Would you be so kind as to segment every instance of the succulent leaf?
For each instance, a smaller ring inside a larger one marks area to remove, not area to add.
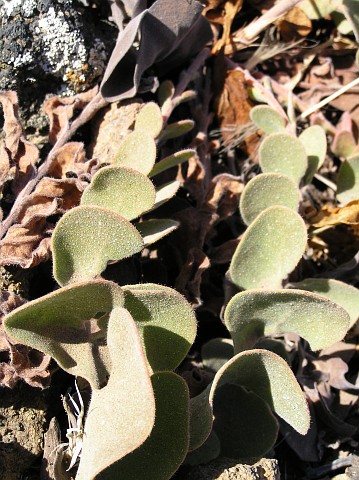
[[[171,182],[161,186],[156,192],[155,203],[153,206],[152,210],[154,210],[172,198],[177,192],[180,186],[180,182],[178,181],[174,181],[172,182]]]
[[[130,167],[146,175],[151,171],[154,165],[156,157],[156,145],[154,139],[149,133],[141,131],[134,131],[126,136],[121,143],[117,156],[113,162],[113,165],[122,165]]]
[[[123,287],[125,294],[125,307],[135,320],[148,362],[153,371],[172,370],[184,359],[196,336],[196,319],[190,304],[175,290],[157,285],[149,284],[142,285],[131,285]]]
[[[259,105],[252,108],[250,112],[250,117],[253,123],[260,129],[264,132],[268,134],[278,132],[285,131],[286,123],[285,119],[276,111],[271,107],[267,105]]]
[[[172,99],[175,92],[175,87],[172,81],[168,80],[164,80],[160,85],[156,93],[157,93],[158,102],[161,107],[163,106],[165,102],[169,102]]]
[[[210,434],[204,443],[197,449],[189,452],[184,462],[187,465],[195,466],[196,465],[205,464],[218,457],[220,453],[221,449],[221,445],[219,439],[213,429]]]
[[[184,460],[188,449],[188,405],[189,401],[187,385],[182,378],[172,372],[160,372],[153,375],[151,379],[156,402],[156,413],[154,426],[150,435],[141,446],[100,474],[95,480],[112,480],[116,479],[127,480],[137,480],[141,479],[152,480],[169,480]],[[131,433],[132,427],[128,424],[128,433]]]
[[[271,172],[284,174],[289,177],[298,185],[300,181],[306,172],[308,165],[308,158],[304,147],[300,140],[286,133],[273,133],[266,137],[261,144],[259,150],[259,162],[263,173],[269,173]]]
[[[286,175],[275,173],[259,174],[251,179],[245,187],[240,198],[240,212],[244,222],[248,225],[264,210],[270,206],[279,205],[285,206],[297,212],[299,204],[299,192],[295,183]]]
[[[160,138],[161,142],[165,142],[165,141],[179,137],[188,133],[194,128],[195,124],[193,120],[188,119],[186,120],[181,120],[168,125],[166,127],[162,132]]]
[[[332,279],[308,278],[301,282],[291,284],[294,288],[312,292],[322,296],[341,306],[350,315],[350,328],[359,320],[359,290],[353,286],[352,286],[340,281]]]
[[[137,131],[143,131],[149,134],[154,138],[158,137],[163,127],[163,123],[161,111],[160,107],[156,103],[152,102],[147,102],[142,108],[137,116],[135,123],[134,130]]]
[[[179,227],[179,222],[169,219],[153,219],[145,221],[135,224],[142,237],[145,246],[150,245],[161,239],[175,230]]]
[[[108,329],[107,342],[112,364],[111,372],[107,385],[101,389],[93,391],[85,425],[81,458],[76,480],[90,480],[102,478],[102,471],[125,456],[137,449],[145,441],[152,431],[155,420],[155,400],[148,370],[135,324],[129,313],[123,314],[124,309],[115,308],[110,315]]]
[[[281,288],[282,282],[295,267],[303,254],[306,246],[307,234],[305,225],[301,217],[295,211],[283,206],[272,206],[261,212],[248,228],[244,234],[233,256],[229,270],[231,281],[241,289],[266,288]]]
[[[276,440],[278,433],[278,423],[271,411],[267,403],[253,392],[249,392],[240,386],[234,384],[228,383],[217,388],[214,397],[213,405],[214,421],[213,428],[220,441],[221,451],[221,455],[239,460],[242,463],[254,463],[264,456],[273,446]],[[252,426],[260,423],[260,435],[259,429]]]
[[[308,407],[303,393],[294,375],[286,362],[280,357],[274,353],[266,350],[255,349],[239,353],[230,359],[217,373],[212,383],[199,395],[191,399],[190,404],[191,408],[190,419],[190,449],[199,448],[208,437],[211,431],[213,422],[213,405],[218,388],[228,385],[237,385],[256,395],[266,403],[272,411],[282,418],[301,434],[305,434],[309,428],[310,420]],[[268,418],[273,415],[261,405],[258,407],[256,421],[251,421],[251,433],[256,432],[258,442],[263,434],[262,422],[266,422],[267,426],[271,425],[272,445],[269,445],[269,438],[265,439],[263,449],[270,449],[274,442],[274,422]],[[246,453],[252,461],[256,454],[260,456],[257,447],[257,442],[253,443],[252,455],[248,449]],[[246,413],[248,409],[244,408],[237,413],[242,415],[243,423],[248,413],[253,420],[253,411]]]
[[[227,305],[224,316],[226,325],[229,330],[234,341],[234,349],[235,353],[251,348],[264,336],[292,332],[296,333],[308,341],[312,349],[316,350],[328,347],[343,338],[348,330],[350,321],[348,313],[341,307],[335,303],[319,295],[301,290],[283,290],[250,290],[236,294]]]
[[[353,200],[359,199],[359,155],[351,158],[344,161],[341,166],[338,173],[337,184],[337,198],[343,205]]]
[[[313,125],[304,130],[299,136],[299,139],[303,144],[308,157],[308,166],[304,178],[304,183],[310,183],[312,180],[314,175],[319,168],[323,165],[326,155],[327,148],[327,144],[326,135],[324,130],[321,126],[317,125]]]
[[[155,200],[156,193],[153,184],[146,176],[139,172],[128,167],[114,167],[110,166],[102,169],[96,173],[92,179],[91,183],[84,192],[81,198],[81,205],[92,205],[105,208],[114,212],[128,220],[136,218],[153,207]]]
[[[106,267],[108,262],[112,260],[117,261],[128,257],[140,251],[143,247],[143,242],[141,236],[134,226],[121,216],[109,210],[98,207],[83,205],[68,211],[60,220],[55,227],[52,238],[52,247],[54,259],[53,271],[55,279],[61,285],[92,279],[101,273]]]
[[[155,164],[153,168],[149,174],[149,177],[153,177],[166,170],[173,167],[181,164],[189,160],[196,152],[192,149],[186,149],[175,153],[161,160]]]
[[[28,345],[52,356],[62,368],[71,374],[80,376],[88,380],[93,388],[99,388],[106,380],[109,372],[110,362],[107,347],[105,343],[108,315],[114,308],[121,307],[124,301],[124,295],[122,289],[115,283],[103,280],[94,280],[86,282],[67,286],[23,305],[6,316],[4,321],[5,329],[9,336],[23,344]],[[99,313],[103,316],[101,320],[95,320]]]

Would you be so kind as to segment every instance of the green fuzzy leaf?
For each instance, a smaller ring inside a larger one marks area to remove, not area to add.
[[[118,154],[113,163],[114,166],[122,165],[130,167],[146,175],[151,171],[154,165],[156,157],[156,145],[152,136],[148,133],[141,131],[134,131],[126,136],[121,143]]]
[[[67,212],[56,225],[52,237],[52,248],[54,261],[53,270],[56,281],[61,285],[92,279],[104,271],[109,261],[118,261],[139,252],[143,247],[143,241],[138,231],[124,218],[109,210],[98,207],[84,205],[75,208]]]
[[[359,290],[356,288],[343,282],[337,280],[331,279],[310,278],[298,283],[292,284],[293,288],[312,292],[322,296],[341,306],[350,316],[350,328],[359,320]]]
[[[343,130],[337,133],[334,138],[331,148],[332,152],[338,157],[347,158],[351,156],[355,151],[356,146],[356,142],[354,136],[352,132]]]
[[[292,426],[295,430],[304,435],[308,430],[310,422],[309,410],[303,393],[293,373],[286,362],[280,357],[274,353],[269,351],[256,349],[239,353],[229,360],[216,375],[211,388],[210,401],[212,401],[217,387],[230,383],[241,386],[254,393],[265,401],[276,414]],[[261,432],[260,421],[258,427]]]
[[[305,225],[301,217],[295,211],[283,206],[272,206],[260,213],[247,229],[235,251],[229,270],[231,281],[241,289],[266,288],[281,288],[282,282],[295,267],[303,254],[306,246],[307,234]]]
[[[234,351],[239,352],[251,348],[264,336],[292,332],[296,333],[308,341],[312,349],[316,350],[328,347],[340,340],[344,337],[349,327],[349,315],[342,307],[319,295],[301,290],[249,290],[235,295],[227,305],[224,316],[226,325],[234,341]]]
[[[263,173],[269,173],[271,172],[284,174],[291,178],[297,185],[306,172],[308,165],[308,158],[304,147],[300,140],[286,133],[273,133],[265,138],[261,144],[259,150],[259,162]]]
[[[110,166],[102,169],[93,176],[91,183],[85,190],[81,198],[81,205],[92,205],[105,208],[112,211],[128,220],[136,218],[153,207],[155,200],[156,193],[153,184],[146,176],[139,172],[128,167],[114,167]]]
[[[155,199],[155,203],[152,209],[153,210],[154,210],[172,198],[177,192],[180,186],[180,182],[178,181],[174,181],[163,185],[157,190]]]
[[[156,93],[157,93],[158,102],[161,107],[163,106],[165,102],[171,101],[172,98],[175,92],[175,88],[173,82],[169,80],[164,80],[160,85]]]
[[[300,7],[310,19],[315,19],[315,20],[327,17],[332,12],[338,8],[342,2],[342,0],[315,0],[315,2],[312,0],[304,0],[300,3]]]
[[[166,236],[179,227],[179,222],[169,219],[151,219],[153,220],[144,221],[137,224],[136,223],[136,227],[140,233],[143,239],[144,245],[147,246],[152,244]]]
[[[323,164],[326,156],[327,146],[327,142],[326,135],[324,130],[321,126],[317,125],[313,125],[306,129],[300,134],[299,139],[303,144],[308,158],[308,166],[305,174],[304,181],[306,183],[310,183],[312,180],[314,175],[317,171]]]
[[[250,112],[250,117],[253,123],[260,129],[264,132],[268,134],[278,132],[285,131],[286,122],[284,118],[276,111],[271,107],[267,105],[259,105],[252,108]]]
[[[347,19],[350,23],[354,34],[355,36],[356,42],[359,42],[359,5],[358,0],[343,0],[344,9],[343,11]]]
[[[101,389],[93,391],[84,429],[83,444],[80,463],[76,480],[90,480],[101,478],[101,472],[142,445],[150,434],[155,422],[155,400],[148,370],[135,324],[129,313],[123,314],[123,309],[116,308],[112,311],[109,321],[107,342],[112,364],[111,372],[107,385]]]
[[[192,120],[188,119],[186,120],[181,120],[177,122],[168,125],[163,131],[160,137],[160,141],[162,142],[182,136],[190,132],[194,127],[196,123]]]
[[[249,181],[242,193],[240,199],[240,210],[242,218],[247,225],[251,224],[256,217],[264,210],[270,206],[279,205],[285,206],[297,212],[299,204],[299,191],[296,185],[288,176],[276,173],[259,174]]]
[[[219,456],[221,449],[220,441],[218,437],[213,430],[212,430],[209,436],[203,444],[199,448],[188,453],[186,458],[183,464],[193,466],[208,463]]]
[[[182,378],[172,372],[158,372],[151,377],[156,403],[156,415],[153,430],[145,442],[136,450],[119,461],[97,476],[95,480],[138,480],[142,479],[151,480],[169,480],[182,463],[188,450],[188,402],[189,402],[187,385]],[[130,434],[132,429],[129,424],[128,433]]]
[[[191,149],[187,149],[175,153],[163,159],[155,164],[155,165],[149,174],[150,178],[155,176],[172,167],[177,166],[189,160],[193,156],[195,155],[195,150]]]
[[[214,421],[213,428],[220,441],[221,449],[221,455],[238,460],[242,463],[254,463],[264,456],[273,446],[276,440],[279,428],[278,423],[271,411],[267,403],[258,396],[252,392],[248,392],[240,386],[228,383],[216,389],[213,405]]]
[[[221,338],[215,338],[210,340],[202,346],[201,353],[203,365],[214,372],[216,372],[232,357],[234,353],[233,342],[231,339]]]
[[[194,341],[196,334],[196,321],[194,313],[189,303],[179,294],[175,290],[157,285],[146,284],[144,285],[132,285],[123,287],[125,294],[125,308],[130,312],[136,323],[148,361],[153,371],[172,370],[184,359]]]
[[[103,280],[93,280],[85,283],[74,284],[55,291],[36,300],[26,303],[6,316],[4,322],[6,332],[12,338],[23,344],[30,346],[44,352],[54,358],[61,367],[72,375],[80,376],[88,380],[93,388],[99,388],[107,379],[109,373],[110,363],[107,347],[105,343],[108,314],[116,307],[122,307],[124,300],[123,292],[117,284]],[[103,318],[97,320],[99,313]]]
[[[341,166],[338,173],[337,184],[337,199],[343,204],[349,203],[350,201],[359,199],[359,156],[350,158],[344,161]]]
[[[134,128],[135,131],[143,131],[149,134],[154,138],[158,137],[163,127],[163,123],[161,111],[160,107],[154,102],[149,102],[144,105],[137,116]]]
[[[255,394],[268,404],[272,411],[282,418],[301,434],[305,434],[309,428],[310,420],[308,407],[303,393],[287,363],[280,357],[274,353],[266,350],[255,349],[239,353],[230,359],[217,373],[212,383],[199,395],[191,399],[190,404],[191,411],[190,416],[190,449],[199,448],[209,436],[213,423],[213,402],[218,388],[228,384],[238,385]],[[256,431],[259,441],[263,434],[262,422],[272,423],[272,433],[274,424],[268,418],[269,412],[264,412],[262,404],[258,409],[257,421],[251,423],[251,430],[254,437]],[[245,422],[246,416],[250,414],[253,419],[253,409],[249,412],[244,408],[237,413],[242,415],[242,421]],[[253,446],[253,454],[247,453],[249,457],[255,457],[258,453],[256,442]],[[265,450],[271,447],[267,437],[265,441]]]

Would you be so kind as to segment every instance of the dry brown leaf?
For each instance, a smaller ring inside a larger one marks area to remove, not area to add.
[[[19,117],[18,106],[18,99],[16,93],[12,91],[0,92],[0,103],[2,104],[4,115],[4,125],[5,141],[0,147],[0,180],[2,180],[0,187],[1,189],[11,169],[11,174],[14,179],[11,186],[14,194],[18,194],[27,183],[35,175],[35,166],[39,159],[39,152],[37,147],[25,138]]]
[[[84,184],[75,178],[57,179],[46,177],[41,180],[33,193],[27,197],[26,201],[21,210],[19,216],[19,223],[10,227],[5,237],[0,244],[0,265],[18,264],[23,268],[29,268],[34,266],[50,257],[50,237],[53,226],[48,223],[47,217],[57,214],[61,214],[79,204],[82,192],[84,188]]]
[[[277,23],[279,30],[285,42],[291,42],[307,36],[311,31],[312,24],[311,21],[300,7],[294,7],[290,10],[283,16],[280,19]]]
[[[238,145],[242,148],[247,155],[254,156],[258,146],[259,138],[256,133],[246,133],[251,123],[249,114],[254,104],[250,99],[248,93],[244,74],[238,70],[227,70],[222,60],[218,58],[216,62],[214,72],[217,94],[215,101],[215,107],[225,148],[232,148]]]
[[[332,208],[325,206],[321,209],[315,217],[311,219],[312,225],[318,228],[329,226],[332,226],[340,224],[345,224],[358,227],[359,225],[359,200],[355,200],[350,202],[346,205],[342,207]]]
[[[244,188],[244,185],[240,178],[229,174],[220,174],[212,179],[206,198],[206,203],[210,209],[216,212],[220,220],[222,220],[233,214],[238,208],[239,197]]]
[[[0,363],[0,384],[7,387],[13,388],[18,381],[22,380],[34,387],[38,387],[43,388],[49,384],[50,374],[48,367],[51,360],[49,356],[31,348],[20,344],[7,337],[2,324],[2,318],[16,308],[24,304],[26,300],[12,292],[0,291],[0,341],[2,356],[4,359],[4,353],[8,352],[8,361],[4,361]]]
[[[85,92],[83,92],[71,97],[64,97],[54,96],[48,99],[44,102],[43,109],[48,116],[50,121],[49,142],[54,145],[62,130],[68,126],[70,121],[74,114],[75,109],[83,109],[92,99],[98,93],[98,85],[92,89]]]
[[[313,365],[315,366],[316,370],[320,372],[321,376],[321,381],[325,381],[329,383],[330,386],[335,388],[339,390],[359,390],[359,387],[357,387],[348,381],[344,376],[348,373],[349,367],[345,361],[338,357],[332,357],[326,358],[321,357],[317,360],[313,361]]]
[[[230,43],[230,36],[231,28],[233,21],[235,17],[242,7],[243,3],[243,0],[210,0],[207,7],[204,9],[203,13],[209,21],[219,24],[223,24],[223,30],[222,37],[218,40],[215,43],[212,50],[212,53],[216,53],[220,51],[224,46]]]
[[[175,286],[176,290],[183,294],[192,305],[193,307],[197,307],[202,304],[200,286],[201,286],[202,276],[206,270],[211,266],[208,257],[198,248],[191,248],[188,253],[187,259],[182,268],[177,278]]]

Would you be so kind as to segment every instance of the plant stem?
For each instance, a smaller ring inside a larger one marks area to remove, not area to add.
[[[95,96],[73,122],[64,128],[55,144],[49,153],[45,161],[39,168],[35,177],[29,181],[18,195],[9,214],[2,223],[1,228],[1,239],[5,236],[10,227],[18,221],[18,218],[28,197],[32,192],[43,177],[46,176],[50,169],[60,150],[68,141],[72,137],[79,127],[83,125],[88,121],[102,108],[108,105],[109,102],[103,98],[99,91]]]

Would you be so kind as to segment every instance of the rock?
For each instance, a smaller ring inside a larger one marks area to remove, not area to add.
[[[107,21],[106,14],[94,4],[89,7],[75,0],[0,0],[0,90],[17,90],[20,106],[25,110],[25,117],[33,115],[48,93],[60,95],[71,95],[88,89],[96,83],[104,72],[107,60],[116,40],[117,28]],[[105,6],[108,2],[102,2]],[[35,102],[36,106],[31,105]]]
[[[237,464],[232,460],[226,459],[218,459],[204,466],[199,466],[192,469],[186,479],[187,480],[280,480],[280,476],[278,462],[273,459],[262,459],[253,465]]]

